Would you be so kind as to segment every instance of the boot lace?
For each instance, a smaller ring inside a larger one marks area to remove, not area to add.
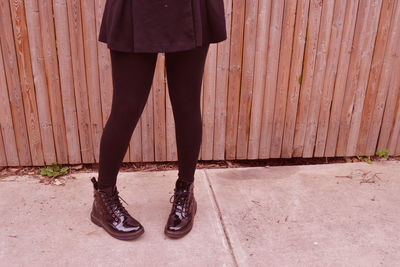
[[[105,200],[107,208],[112,216],[115,220],[115,221],[119,220],[117,219],[115,213],[112,211],[114,210],[121,215],[130,216],[130,215],[121,202],[120,199],[126,203],[128,206],[129,204],[120,196],[119,196],[118,192],[115,192],[112,196],[106,195]],[[110,208],[112,207],[115,207],[115,209]]]
[[[190,192],[179,191],[175,190],[174,194],[171,196],[169,202],[172,203],[173,203],[173,208],[179,210],[177,211],[183,212],[183,209],[186,208],[187,203],[186,201],[188,197],[189,193]]]

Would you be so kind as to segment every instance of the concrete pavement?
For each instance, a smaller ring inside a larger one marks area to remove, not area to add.
[[[69,179],[64,186],[44,185],[32,176],[11,176],[0,179],[0,266],[208,266],[399,266],[400,259],[400,161],[376,161],[371,164],[363,163],[343,163],[319,165],[210,169],[196,169],[195,193],[198,203],[198,210],[192,231],[182,239],[174,240],[164,237],[163,230],[171,205],[169,201],[178,170],[149,172],[120,172],[117,183],[121,196],[129,205],[123,203],[129,212],[145,226],[145,232],[138,240],[122,241],[111,237],[101,228],[93,224],[89,218],[93,198],[90,178],[97,173],[75,173],[75,179]]]

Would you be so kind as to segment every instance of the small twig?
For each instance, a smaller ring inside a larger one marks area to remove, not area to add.
[[[341,176],[338,175],[334,177],[343,178],[347,178],[352,179],[352,176],[348,175]]]

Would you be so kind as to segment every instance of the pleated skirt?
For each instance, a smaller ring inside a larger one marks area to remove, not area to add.
[[[210,43],[215,43],[223,41],[227,39],[225,17],[225,12],[223,0],[113,0],[106,0],[106,2],[99,32],[98,40],[107,44],[108,48],[115,50],[126,52],[171,52],[189,50]]]

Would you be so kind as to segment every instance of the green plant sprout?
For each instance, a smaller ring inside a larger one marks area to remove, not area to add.
[[[357,158],[361,161],[363,161],[369,164],[373,163],[372,162],[369,155],[368,157],[357,156]]]
[[[58,177],[58,176],[66,174],[69,169],[69,167],[62,167],[62,166],[55,163],[52,163],[52,165],[45,168],[41,168],[40,170],[40,174],[43,175],[51,177]]]
[[[376,154],[376,155],[380,157],[385,157],[383,158],[388,159],[390,152],[388,149],[381,149],[377,151]]]

